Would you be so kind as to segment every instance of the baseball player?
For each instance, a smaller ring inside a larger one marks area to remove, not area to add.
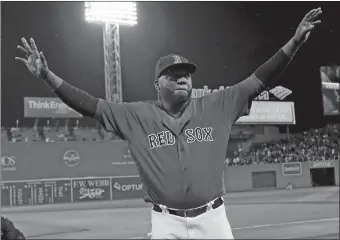
[[[144,200],[152,204],[151,216],[152,232],[152,237],[156,239],[233,239],[230,223],[227,218],[224,202],[222,197],[225,193],[224,180],[224,160],[226,148],[232,126],[238,118],[249,113],[252,100],[267,87],[271,86],[287,66],[300,46],[307,40],[315,25],[321,22],[317,18],[322,12],[320,7],[307,13],[299,25],[294,35],[274,56],[261,66],[250,76],[234,86],[210,94],[200,98],[191,99],[192,82],[191,75],[196,71],[196,66],[180,55],[170,55],[160,58],[155,69],[155,78],[154,85],[159,97],[159,101],[128,103],[112,103],[95,97],[69,84],[50,70],[43,53],[39,52],[34,40],[30,38],[30,44],[22,37],[23,46],[17,47],[25,53],[27,58],[15,58],[25,64],[32,74],[46,83],[64,103],[84,115],[98,120],[106,130],[114,132],[124,139],[129,142],[130,151],[136,162],[145,191]]]

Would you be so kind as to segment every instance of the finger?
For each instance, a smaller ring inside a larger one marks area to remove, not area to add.
[[[312,20],[313,20],[322,14],[322,11],[320,10],[316,11],[310,18]]]
[[[18,57],[15,57],[15,60],[18,60],[22,62],[26,65],[27,65],[28,61],[26,59]]]
[[[317,10],[315,9],[314,9],[310,11],[305,15],[304,19],[306,19],[306,20],[310,18],[310,16]]]
[[[37,47],[33,38],[30,38],[30,42],[33,50],[34,52],[38,53],[38,51]]]
[[[43,52],[41,50],[40,55],[40,56],[42,63],[42,64],[46,66],[47,64],[47,62]]]
[[[26,49],[27,50],[31,53],[33,53],[33,51],[27,42],[25,38],[23,38],[21,39],[23,44]]]
[[[315,21],[310,24],[315,25],[322,23],[321,22],[321,20],[316,20],[318,21]]]
[[[22,46],[18,45],[17,48],[21,50],[21,51],[27,55],[29,55],[28,51],[24,48]]]
[[[314,9],[314,12],[310,15],[308,19],[312,19],[316,17],[316,15],[320,15],[322,12],[321,8],[320,7],[316,9]]]

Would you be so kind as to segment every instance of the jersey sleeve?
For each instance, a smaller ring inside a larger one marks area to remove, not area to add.
[[[133,107],[133,103],[113,103],[99,98],[96,113],[94,119],[99,121],[106,131],[115,133],[125,140],[131,139],[132,135],[133,126],[138,123],[136,119],[136,114]]]
[[[248,115],[250,111],[252,100],[264,89],[264,85],[253,73],[251,76],[242,81],[235,85],[218,92],[217,91],[216,101],[217,107],[221,114],[222,114],[222,118],[223,122],[230,130],[232,126],[240,117]]]

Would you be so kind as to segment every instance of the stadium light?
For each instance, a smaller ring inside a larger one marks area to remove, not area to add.
[[[103,38],[105,82],[105,96],[108,101],[117,103],[122,102],[123,98],[122,97],[121,69],[120,58],[120,40],[119,27],[120,25],[129,26],[137,25],[137,7],[135,2],[85,2],[85,18],[87,22],[94,23],[103,24]]]
[[[135,2],[85,2],[85,18],[87,22],[107,23],[132,26],[137,25],[137,8]]]

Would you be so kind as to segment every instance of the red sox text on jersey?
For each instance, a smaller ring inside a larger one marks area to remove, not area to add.
[[[186,129],[185,132],[186,138],[187,136],[186,142],[188,143],[192,143],[196,141],[200,142],[205,141],[213,141],[213,135],[212,137],[213,128],[211,127],[197,127],[193,129]],[[152,134],[148,135],[149,145],[150,143],[150,149],[166,146],[175,144],[175,138],[173,134],[169,131],[162,131],[155,134]]]

